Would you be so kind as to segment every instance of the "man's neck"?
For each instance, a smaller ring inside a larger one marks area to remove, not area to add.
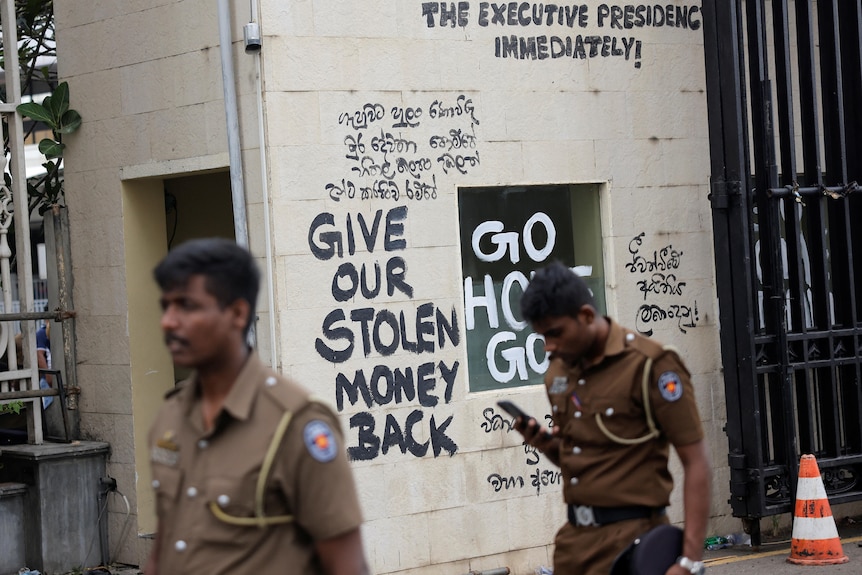
[[[252,352],[243,344],[242,348],[235,353],[228,354],[220,361],[198,368],[197,380],[201,396],[205,426],[206,430],[211,430],[216,416],[221,410],[225,400],[229,394]]]
[[[581,363],[583,368],[588,368],[601,362],[605,355],[605,349],[610,330],[610,323],[604,316],[596,315],[594,322],[595,336],[594,340],[587,354],[582,358]]]

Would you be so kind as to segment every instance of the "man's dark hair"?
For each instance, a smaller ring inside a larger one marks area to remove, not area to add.
[[[532,323],[548,317],[556,317],[567,316],[576,317],[581,307],[587,303],[595,308],[595,301],[587,285],[582,278],[561,262],[556,261],[536,271],[521,298],[520,302],[522,315],[525,320]]]
[[[154,278],[163,292],[185,286],[193,275],[205,276],[205,286],[208,292],[215,297],[222,309],[240,298],[249,303],[250,309],[246,331],[247,333],[255,316],[256,304],[260,281],[260,273],[250,253],[233,241],[222,238],[206,238],[187,241],[169,252],[154,270]]]

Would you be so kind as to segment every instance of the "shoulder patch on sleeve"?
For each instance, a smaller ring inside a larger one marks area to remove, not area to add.
[[[333,460],[337,453],[337,442],[333,433],[329,426],[321,420],[312,420],[307,423],[303,430],[303,437],[305,445],[310,455],[317,461],[323,463],[327,463]]]
[[[674,402],[681,398],[683,393],[683,387],[682,382],[678,374],[672,371],[663,372],[658,379],[658,385],[661,396],[668,402]]]

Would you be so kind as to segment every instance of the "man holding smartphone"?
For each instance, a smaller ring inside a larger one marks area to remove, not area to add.
[[[688,371],[675,351],[624,327],[597,312],[590,290],[582,279],[561,263],[554,263],[536,272],[521,299],[522,315],[543,338],[552,362],[544,378],[555,425],[551,434],[533,418],[516,418],[516,429],[524,435],[525,440],[561,468],[569,521],[560,529],[555,539],[554,572],[562,574],[607,575],[617,555],[638,537],[654,527],[669,523],[665,512],[674,482],[668,469],[669,444],[674,446],[684,469],[685,528],[682,553],[665,575],[701,574],[703,544],[710,507],[711,465]]]

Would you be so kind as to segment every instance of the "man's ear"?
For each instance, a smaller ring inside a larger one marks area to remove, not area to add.
[[[228,306],[233,315],[232,322],[237,329],[244,333],[246,327],[252,319],[249,317],[250,311],[250,304],[244,299],[238,298]]]
[[[595,309],[592,305],[588,304],[584,304],[578,311],[578,316],[582,322],[588,325],[593,323],[595,319],[597,313]]]

